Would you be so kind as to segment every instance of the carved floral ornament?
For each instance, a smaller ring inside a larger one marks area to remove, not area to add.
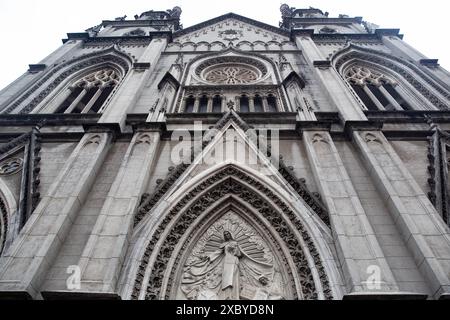
[[[147,244],[135,280],[132,299],[144,298],[149,300],[178,298],[189,299],[212,299],[216,298],[249,299],[257,297],[271,299],[318,299],[320,291],[325,299],[333,299],[327,274],[315,245],[302,223],[294,212],[274,193],[234,166],[229,166],[216,173],[184,196],[166,215]],[[217,217],[217,211],[234,203],[234,207],[205,230],[202,224]],[[243,215],[261,221],[258,225],[271,226],[271,232],[268,228],[256,230],[255,225],[241,219]],[[273,233],[278,234],[278,241],[273,240]],[[317,276],[313,275],[311,267],[317,270]],[[280,272],[284,265],[286,270]],[[285,258],[283,252],[289,254]],[[200,238],[194,234],[201,234]]]

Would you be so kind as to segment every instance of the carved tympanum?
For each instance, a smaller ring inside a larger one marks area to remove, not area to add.
[[[216,222],[202,235],[189,255],[184,265],[181,281],[177,294],[177,299],[204,300],[238,300],[242,299],[249,300],[278,300],[289,298],[289,294],[286,290],[286,282],[281,276],[279,264],[266,242],[256,230],[234,212],[229,212]]]

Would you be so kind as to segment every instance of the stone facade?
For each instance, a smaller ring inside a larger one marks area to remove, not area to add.
[[[69,33],[61,47],[0,92],[0,298],[39,299],[273,299],[445,299],[450,297],[450,185],[448,177],[450,142],[450,74],[433,59],[428,59],[403,41],[398,29],[376,29],[360,17],[332,16],[316,8],[298,9],[282,4],[280,26],[276,27],[231,13],[183,29],[180,23],[181,9],[145,12],[131,20],[120,18],[105,21],[81,33]]]

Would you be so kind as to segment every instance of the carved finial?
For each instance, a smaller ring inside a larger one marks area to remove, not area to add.
[[[229,100],[229,103],[228,101],[227,105],[230,110],[234,110],[235,102],[231,100]]]

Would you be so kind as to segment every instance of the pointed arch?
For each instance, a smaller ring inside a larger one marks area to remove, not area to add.
[[[26,114],[30,113],[56,90],[67,79],[74,76],[77,72],[91,68],[95,68],[95,66],[107,63],[117,68],[121,73],[123,78],[131,68],[133,60],[129,55],[120,49],[117,44],[106,49],[79,56],[68,61],[54,66],[45,73],[39,81],[29,89],[22,94],[10,105],[2,112],[6,114],[16,111],[21,114]],[[34,95],[33,99],[28,99]]]
[[[351,44],[334,54],[331,59],[334,66],[342,77],[346,68],[352,63],[358,61],[362,63],[370,64],[376,67],[387,70],[397,78],[402,80],[418,92],[427,100],[439,110],[449,110],[450,91],[440,85],[416,66],[406,60],[391,55],[387,53]]]
[[[179,260],[180,254],[174,251],[176,246],[188,232],[189,228],[204,220],[201,214],[213,213],[217,203],[226,199],[240,203],[241,208],[247,208],[246,212],[270,227],[275,232],[274,237],[282,240],[279,245],[287,252],[286,257],[290,262],[291,271],[297,281],[292,284],[297,293],[294,298],[299,299],[331,299],[338,294],[334,285],[339,277],[337,266],[332,265],[334,260],[326,240],[332,237],[323,233],[306,212],[302,213],[286,201],[284,196],[278,195],[277,188],[270,187],[273,183],[260,183],[258,178],[235,164],[225,164],[190,187],[177,198],[172,194],[167,197],[149,213],[135,231],[133,238],[139,239],[130,253],[131,257],[130,261],[141,261],[137,267],[124,266],[124,270],[128,270],[129,274],[124,276],[132,285],[133,291],[126,293],[133,299],[165,299],[171,296],[167,278],[173,281],[173,277],[164,273],[167,268],[173,271],[180,265],[168,265],[172,258]]]
[[[17,206],[16,201],[12,193],[5,183],[0,179],[0,256],[4,253],[12,236],[11,231],[14,227],[15,223],[14,222],[15,215],[17,211]]]

